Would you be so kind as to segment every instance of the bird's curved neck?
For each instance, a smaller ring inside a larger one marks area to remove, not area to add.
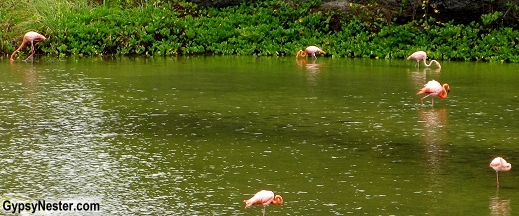
[[[304,57],[305,57],[309,54],[305,51],[302,51],[302,49],[299,53],[299,56]]]
[[[25,38],[24,38],[22,42],[18,48],[11,54],[10,59],[13,60],[14,55],[19,51],[26,45],[27,41]]]
[[[283,203],[283,200],[281,196],[279,195],[275,195],[274,198],[271,203],[273,204],[280,205]]]
[[[424,64],[426,67],[430,67],[431,66],[433,62],[437,65],[439,66],[439,62],[435,61],[437,60],[432,60],[428,63],[430,64],[427,64],[426,59],[423,59]]]
[[[446,89],[444,87],[442,91],[439,95],[438,93],[438,97],[443,99],[447,97],[448,93]]]

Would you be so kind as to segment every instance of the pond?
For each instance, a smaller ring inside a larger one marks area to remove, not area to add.
[[[519,159],[516,146],[519,129],[518,102],[519,90],[517,65],[467,62],[442,62],[442,69],[417,67],[413,61],[333,58],[320,57],[296,60],[292,57],[201,56],[170,58],[75,58],[61,59],[37,57],[33,63],[2,61],[0,86],[1,176],[2,212],[14,212],[4,203],[35,203],[39,202],[99,204],[98,211],[65,212],[62,208],[36,211],[37,215],[64,213],[75,215],[165,215],[261,215],[262,207],[256,206],[245,209],[243,201],[261,189],[271,190],[284,198],[283,206],[271,205],[266,208],[266,215],[512,215],[519,209],[519,173],[514,170],[500,173],[498,188],[495,171],[488,166],[493,157],[501,156],[514,165]],[[421,106],[418,91],[428,80],[450,84],[451,91],[446,99],[435,99],[433,107],[429,96]]]

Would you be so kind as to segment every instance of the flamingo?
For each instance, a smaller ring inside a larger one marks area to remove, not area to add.
[[[499,186],[498,173],[500,171],[507,171],[511,170],[512,166],[511,164],[506,162],[506,160],[501,157],[497,157],[491,161],[490,166],[492,168],[496,171],[496,181],[498,186]]]
[[[326,52],[315,46],[310,46],[306,48],[305,51],[299,50],[296,54],[296,58],[300,57],[298,56],[305,57],[308,55],[310,55],[314,57],[314,58],[318,58],[316,57],[316,53],[319,53],[326,54]]]
[[[416,60],[416,64],[419,68],[419,61],[423,60],[424,64],[426,67],[430,67],[433,62],[440,68],[441,68],[441,66],[439,62],[435,60],[431,60],[428,65],[426,62],[427,55],[426,52],[422,51],[418,51],[416,52],[415,52],[409,56],[408,55],[407,60]]]
[[[30,31],[31,32],[27,32],[24,36],[21,44],[11,55],[10,60],[11,62],[14,61],[14,55],[20,50],[28,43],[30,42],[31,46],[31,54],[25,61],[31,57],[35,54],[34,46],[34,42],[37,42],[45,40],[46,38],[42,35],[36,32]]]
[[[431,96],[433,96],[432,101],[432,106],[434,106],[434,97],[438,97],[441,99],[445,99],[450,91],[450,86],[446,83],[443,84],[443,86],[438,82],[434,80],[431,80],[420,89],[417,94],[419,94],[426,93],[427,95],[421,98],[421,103],[423,106],[423,101],[426,97]]]
[[[253,197],[247,200],[244,200],[245,205],[245,209],[253,205],[263,205],[263,216],[265,216],[266,206],[270,205],[268,204],[272,204],[281,205],[283,202],[283,198],[279,195],[275,195],[274,192],[266,190],[262,190],[258,192],[253,196]]]

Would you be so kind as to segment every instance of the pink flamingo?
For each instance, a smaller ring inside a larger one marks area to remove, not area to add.
[[[445,99],[450,91],[450,86],[446,83],[443,84],[443,86],[438,82],[434,80],[431,80],[420,89],[417,94],[421,94],[423,93],[427,94],[427,95],[421,98],[421,103],[423,106],[423,101],[426,97],[431,96],[433,96],[432,101],[432,106],[434,106],[434,97],[438,97],[441,99]]]
[[[300,57],[298,56],[305,57],[308,55],[310,55],[314,57],[314,58],[318,58],[316,57],[316,53],[326,54],[326,52],[315,46],[310,46],[306,48],[305,51],[299,50],[296,55],[296,58]]]
[[[29,31],[31,32],[27,32],[24,36],[21,44],[11,55],[10,60],[11,62],[14,61],[14,55],[20,50],[28,43],[30,42],[31,46],[31,54],[25,61],[31,57],[35,54],[34,46],[34,42],[37,42],[42,41],[46,39],[43,35],[39,34],[40,33]]]
[[[266,190],[262,190],[258,192],[253,196],[253,197],[247,200],[244,200],[245,205],[245,209],[253,205],[263,205],[263,216],[265,215],[265,210],[267,205],[272,204],[280,205],[283,203],[283,199],[280,195],[276,195],[271,191]]]
[[[499,171],[507,171],[511,170],[512,166],[511,164],[506,162],[506,160],[501,157],[496,157],[491,161],[490,166],[492,168],[496,171],[496,175],[497,185],[499,185],[498,174]]]
[[[416,64],[419,68],[419,61],[423,60],[424,64],[426,67],[430,67],[433,62],[440,68],[442,68],[441,67],[440,63],[435,60],[431,60],[428,65],[426,62],[427,56],[426,52],[422,51],[418,51],[416,52],[415,52],[409,56],[408,55],[407,60],[416,60]]]

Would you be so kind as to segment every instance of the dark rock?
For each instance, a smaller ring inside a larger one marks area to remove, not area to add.
[[[519,0],[409,0],[405,1],[399,0],[322,0],[322,8],[326,10],[337,10],[348,11],[351,3],[368,6],[368,8],[381,11],[385,16],[389,20],[396,18],[398,22],[404,23],[409,21],[431,17],[435,18],[438,22],[448,22],[452,20],[455,24],[463,23],[465,24],[474,21],[479,21],[482,15],[500,11],[505,15],[503,20],[512,22],[517,19],[506,12],[511,8],[506,4],[511,3],[515,5],[519,5]],[[187,0],[201,6],[214,7],[223,7],[237,5],[241,4],[245,0]],[[298,2],[303,2],[307,0],[285,0],[291,3]]]
[[[506,0],[508,1],[500,0],[466,0],[462,1],[454,0],[435,0],[430,2],[429,7],[436,9],[439,13],[434,13],[433,17],[434,17],[438,20],[445,22],[452,20],[456,23],[468,23],[480,20],[481,15],[493,13],[499,11],[505,13],[509,8],[507,5],[508,2],[518,5],[519,1],[517,0]]]
[[[241,0],[187,0],[189,1],[197,4],[201,6],[214,7],[222,7],[229,6],[238,5],[243,1]]]
[[[323,0],[323,7],[331,9],[347,10],[351,2],[352,3],[364,5],[370,5],[371,8],[377,8],[384,13],[388,13],[385,17],[397,18],[405,22],[422,18],[433,17],[438,21],[443,22],[454,21],[454,23],[469,23],[473,21],[479,21],[482,15],[501,11],[505,15],[503,19],[507,19],[515,20],[509,14],[505,14],[510,7],[506,4],[511,3],[515,5],[519,4],[519,0],[433,0],[411,0],[407,1],[395,0]]]

